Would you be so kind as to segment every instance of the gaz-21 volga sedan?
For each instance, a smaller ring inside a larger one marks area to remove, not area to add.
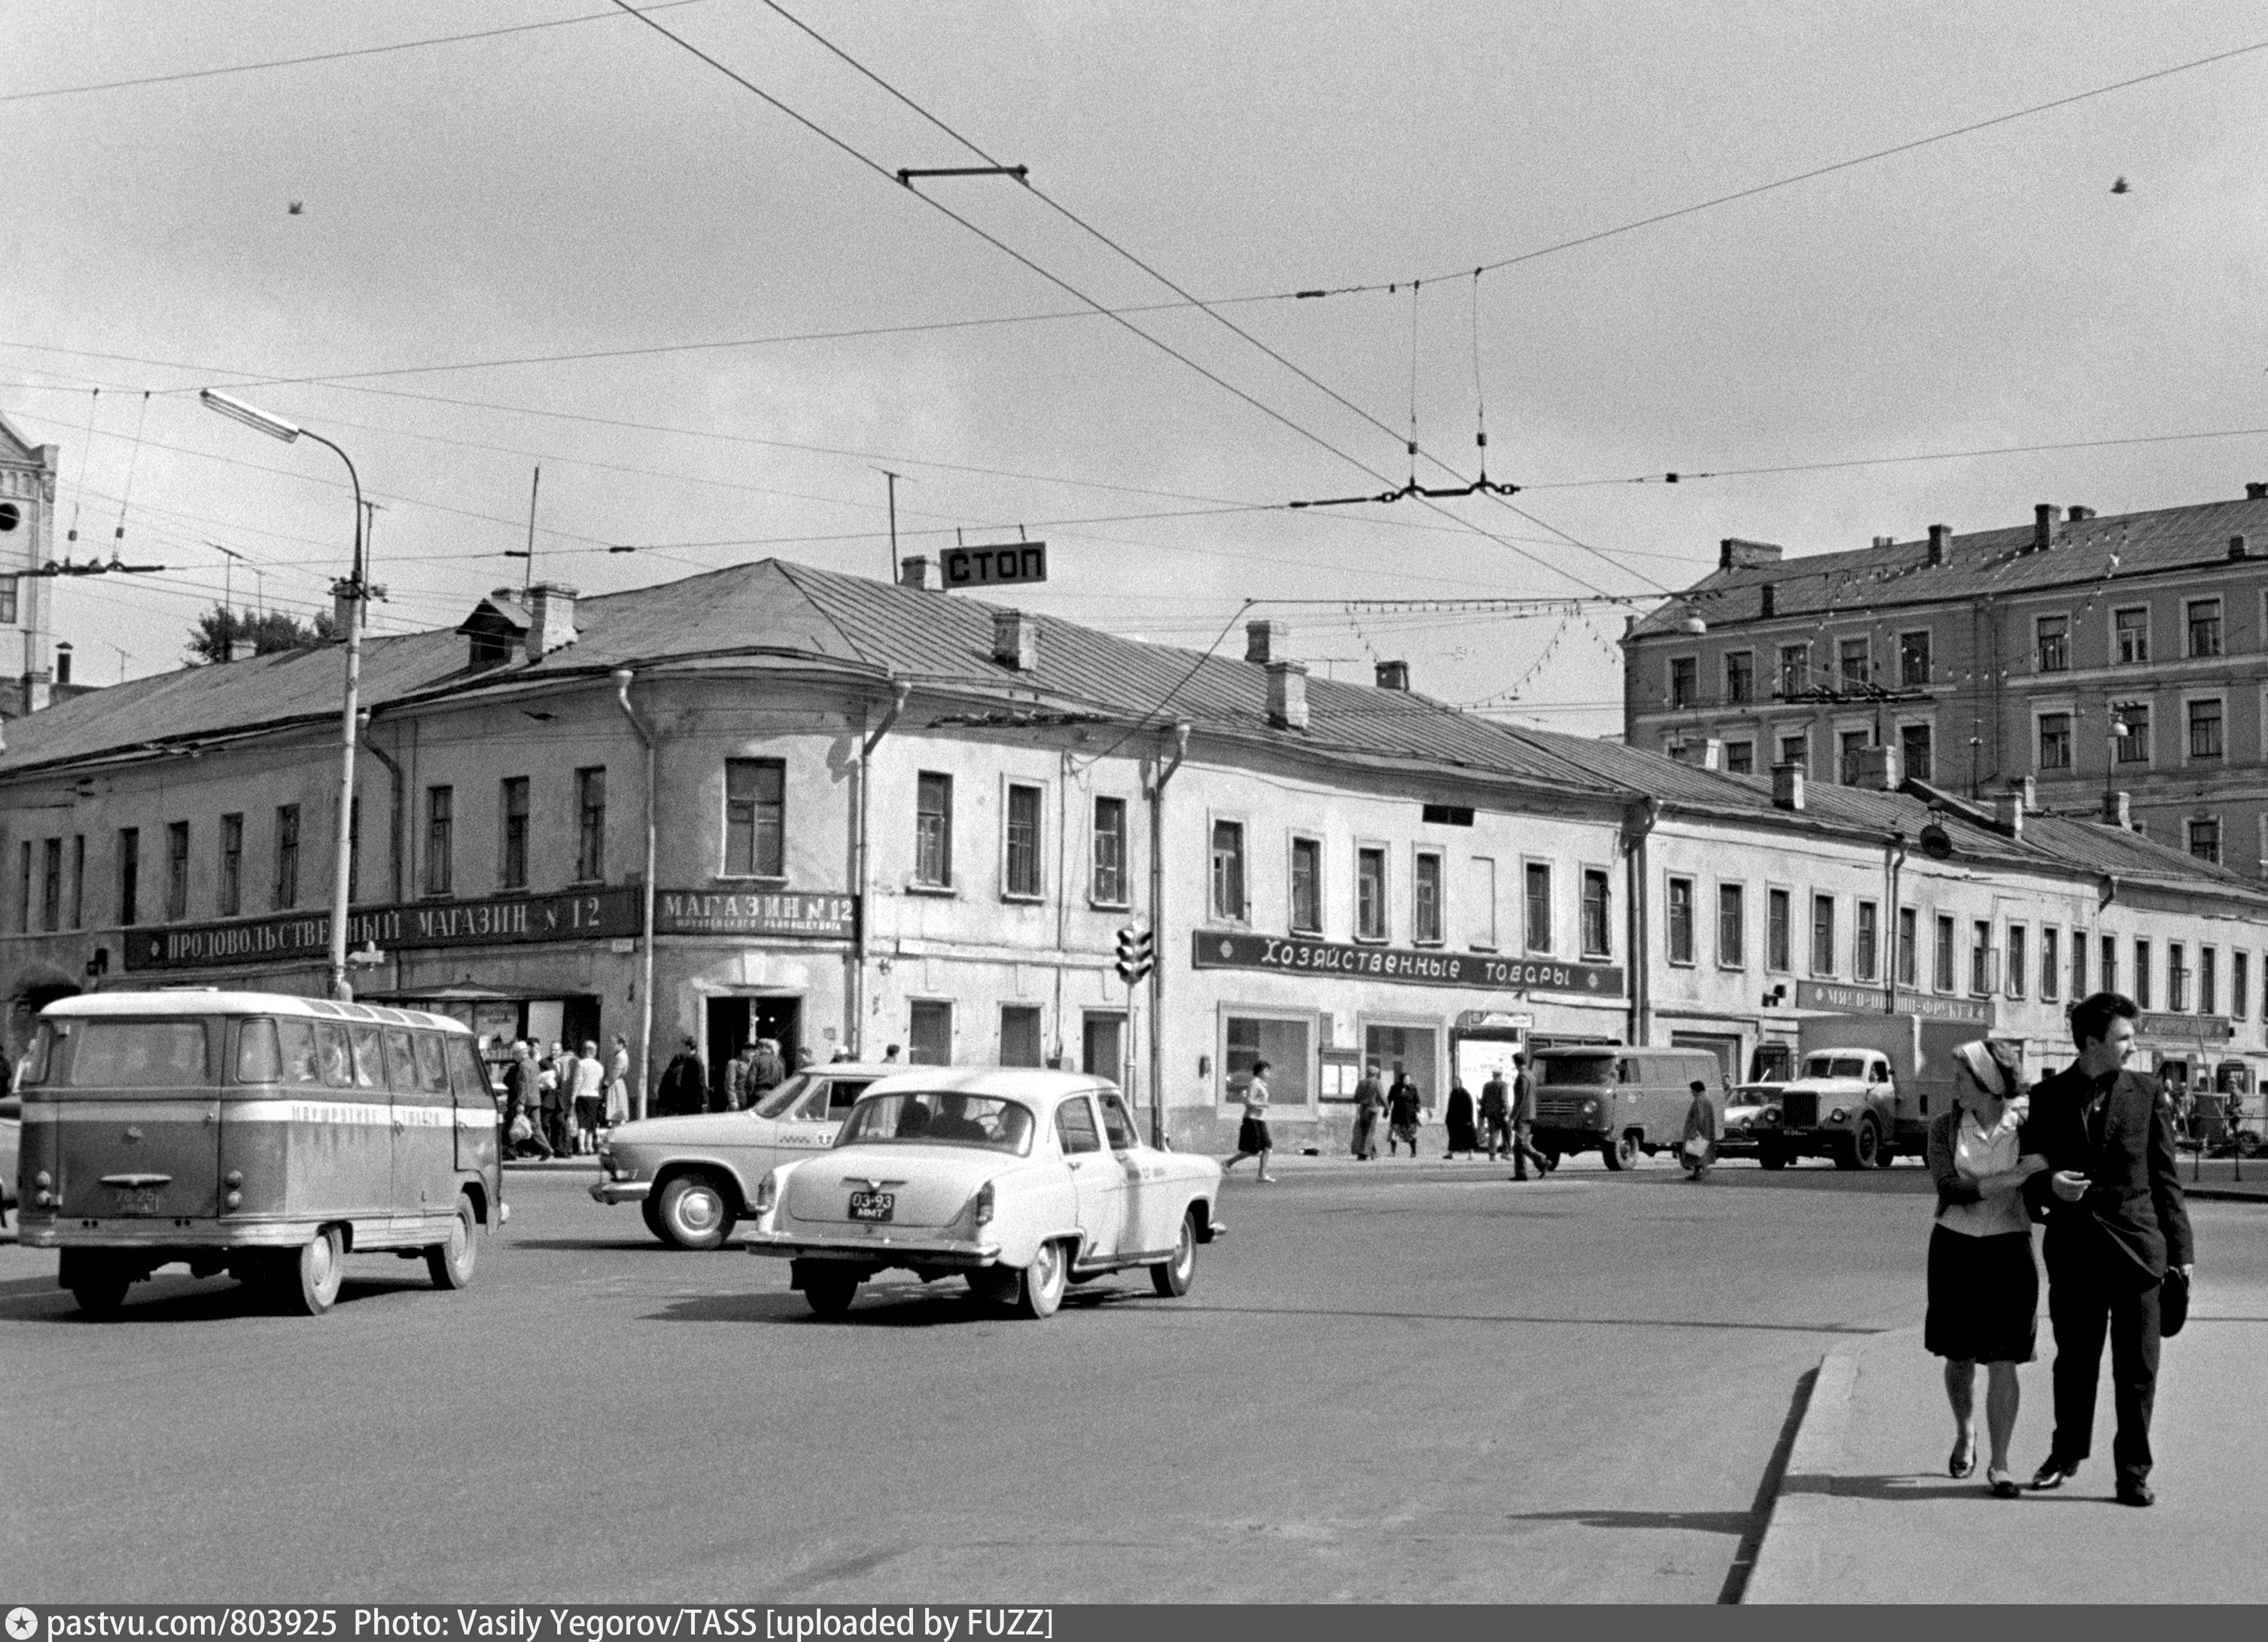
[[[1194,1274],[1197,1248],[1226,1230],[1213,1217],[1222,1183],[1219,1164],[1210,1157],[1160,1151],[1145,1144],[1116,1086],[1101,1078],[1052,1071],[920,1069],[874,1083],[852,1108],[831,1149],[777,1167],[758,1188],[749,1252],[792,1259],[792,1283],[823,1318],[847,1311],[863,1281],[887,1268],[908,1269],[924,1282],[960,1274],[977,1298],[1042,1319],[1057,1310],[1067,1286],[1119,1271],[1146,1269],[1159,1296],[1185,1294]]]

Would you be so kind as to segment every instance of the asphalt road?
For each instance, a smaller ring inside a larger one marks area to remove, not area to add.
[[[1285,1168],[1283,1184],[1232,1181],[1224,1210],[1232,1235],[1202,1250],[1192,1292],[1170,1301],[1125,1278],[1075,1290],[1057,1317],[1035,1324],[976,1311],[960,1283],[873,1285],[845,1321],[814,1322],[777,1261],[663,1249],[630,1210],[592,1204],[581,1171],[512,1174],[513,1218],[463,1293],[430,1289],[421,1263],[354,1256],[337,1309],[319,1321],[263,1314],[229,1281],[169,1274],[134,1289],[122,1321],[89,1323],[53,1285],[54,1255],[0,1245],[0,1353],[14,1411],[0,1432],[0,1560],[9,1600],[281,1601],[1716,1601],[1726,1587],[1800,1381],[1837,1337],[1918,1321],[1929,1182],[1912,1163],[1870,1175],[1728,1164],[1696,1186],[1662,1160],[1626,1175],[1574,1163],[1548,1182],[1513,1185],[1498,1165]]]

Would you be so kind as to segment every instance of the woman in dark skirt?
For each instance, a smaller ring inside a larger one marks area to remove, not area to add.
[[[1479,1142],[1474,1098],[1459,1079],[1454,1081],[1445,1110],[1446,1149],[1447,1157],[1454,1158],[1462,1153],[1469,1156],[1477,1152]]]
[[[1934,1117],[1928,1130],[1927,1159],[1937,1189],[1938,1208],[1928,1251],[1926,1348],[1945,1360],[1944,1381],[1957,1429],[1948,1473],[1958,1479],[1971,1475],[1976,1467],[1975,1369],[1981,1361],[1987,1371],[1986,1417],[1991,1450],[1985,1477],[1993,1496],[2015,1498],[2021,1491],[2009,1469],[2008,1451],[2019,1410],[2018,1366],[2034,1359],[2038,1283],[2021,1184],[2045,1165],[2041,1157],[2020,1155],[2017,1132],[2028,1108],[2017,1063],[2006,1046],[1978,1039],[1955,1050],[1955,1106]]]

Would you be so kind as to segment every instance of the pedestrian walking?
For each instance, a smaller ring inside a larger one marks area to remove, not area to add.
[[[515,1041],[513,1066],[506,1076],[516,1080],[521,1093],[521,1111],[529,1126],[526,1135],[514,1143],[516,1155],[533,1155],[547,1160],[556,1153],[551,1141],[543,1102],[545,1066],[530,1041]]]
[[[1538,1178],[1551,1173],[1557,1164],[1532,1145],[1536,1114],[1535,1082],[1525,1051],[1514,1055],[1515,1073],[1513,1088],[1512,1112],[1515,1181],[1527,1181],[1528,1161],[1535,1162]]]
[[[1719,1134],[1718,1112],[1709,1095],[1705,1081],[1695,1079],[1688,1085],[1692,1099],[1685,1116],[1681,1140],[1680,1160],[1692,1182],[1702,1182],[1716,1159]]]
[[[757,1046],[752,1042],[743,1045],[726,1066],[726,1099],[728,1109],[738,1111],[755,1105],[755,1089],[752,1079]]]
[[[556,1155],[565,1155],[573,1150],[572,1138],[575,1129],[572,1101],[575,1058],[563,1042],[554,1040],[540,1077],[548,1138]]]
[[[1356,1113],[1351,1145],[1352,1155],[1364,1161],[1374,1159],[1377,1151],[1376,1130],[1379,1118],[1385,1108],[1385,1096],[1379,1080],[1379,1063],[1371,1061],[1366,1063],[1365,1071],[1354,1092]]]
[[[1256,1062],[1241,1095],[1244,1112],[1240,1126],[1237,1152],[1222,1164],[1224,1176],[1239,1162],[1248,1157],[1256,1158],[1256,1182],[1272,1184],[1275,1178],[1268,1171],[1274,1144],[1267,1122],[1270,1094],[1263,1078],[1271,1064],[1261,1059]]]
[[[1454,1079],[1445,1110],[1446,1150],[1447,1157],[1454,1159],[1462,1154],[1469,1157],[1477,1151],[1478,1142],[1473,1095],[1462,1086],[1461,1079]]]
[[[580,1056],[574,1062],[571,1085],[576,1127],[575,1151],[581,1155],[596,1150],[597,1133],[604,1110],[604,1066],[598,1057],[598,1045],[595,1041],[585,1041]]]
[[[618,1033],[614,1035],[606,1068],[606,1114],[608,1126],[612,1127],[628,1120],[630,1116],[628,1081],[630,1067],[630,1057],[624,1035]]]
[[[1490,1078],[1484,1081],[1479,1101],[1480,1123],[1488,1159],[1491,1161],[1512,1154],[1513,1149],[1509,1088],[1503,1077],[1502,1067],[1493,1067]]]
[[[693,1115],[704,1110],[706,1080],[695,1039],[688,1035],[681,1038],[680,1047],[666,1066],[661,1079],[656,1103],[664,1115]]]
[[[2110,1345],[2117,1424],[2113,1447],[2117,1499],[2134,1507],[2153,1504],[2149,1431],[2160,1355],[2161,1294],[2169,1281],[2179,1281],[2183,1302],[2195,1270],[2192,1233],[2177,1173],[2171,1114],[2147,1081],[2123,1070],[2132,1048],[2137,1005],[2123,995],[2103,992],[2081,1000],[2069,1013],[2077,1056],[2073,1064],[2037,1085],[2020,1150],[2043,1157],[2047,1168],[2027,1183],[2027,1198],[2047,1217],[2043,1245],[2054,1339],[2055,1428],[2049,1455],[2032,1480],[2035,1489],[2058,1488],[2088,1456],[2106,1327]]]
[[[1413,1160],[1418,1154],[1418,1127],[1421,1101],[1419,1091],[1407,1076],[1404,1064],[1397,1061],[1395,1064],[1395,1079],[1387,1092],[1388,1148],[1389,1157],[1394,1156],[1397,1142],[1407,1143]]]
[[[2021,1491],[2010,1471],[2009,1449],[2019,1410],[2019,1366],[2035,1359],[2038,1283],[2023,1192],[2026,1181],[2046,1167],[2043,1158],[2021,1152],[2021,1124],[2028,1107],[2015,1057],[2005,1045],[1977,1039],[1954,1050],[1954,1107],[1932,1118],[1925,1152],[1937,1191],[1938,1204],[1928,1248],[1925,1348],[1944,1360],[1944,1385],[1957,1431],[1948,1464],[1949,1476],[1965,1479],[1977,1469],[1974,1374],[1980,1361],[1986,1368],[1987,1486],[1995,1498],[2016,1498]]]
[[[784,1080],[786,1071],[775,1039],[760,1038],[751,1075],[752,1086],[758,1099]]]

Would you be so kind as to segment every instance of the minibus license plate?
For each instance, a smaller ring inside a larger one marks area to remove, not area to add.
[[[155,1189],[125,1189],[120,1196],[117,1211],[121,1215],[158,1215],[160,1211],[159,1192]]]
[[[894,1219],[895,1193],[876,1190],[853,1191],[849,1197],[848,1218],[853,1221],[873,1222],[888,1222]]]

